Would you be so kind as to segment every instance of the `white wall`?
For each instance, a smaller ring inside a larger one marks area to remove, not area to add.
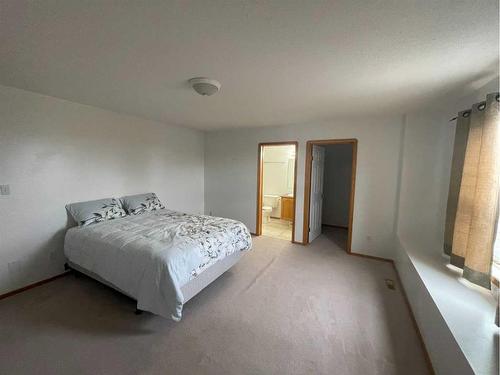
[[[427,248],[442,248],[446,207],[454,137],[454,123],[448,120],[454,115],[447,112],[442,113],[423,112],[406,115],[404,135],[404,146],[403,161],[401,171],[401,187],[399,204],[398,231],[399,237],[420,243]]]
[[[0,294],[55,275],[63,271],[63,239],[67,223],[67,215],[64,207],[66,203],[145,192],[155,191],[167,207],[200,214],[204,209],[204,139],[202,131],[173,127],[25,91],[0,86],[0,184],[10,184],[11,196],[0,196]]]
[[[329,145],[325,146],[325,161],[323,198],[322,221],[323,224],[343,226],[347,227],[349,222],[349,206],[351,186],[352,158],[352,144],[338,144],[336,145]]]
[[[473,89],[438,109],[410,113],[406,116],[403,138],[397,224],[397,242],[395,260],[411,305],[430,354],[434,366],[438,374],[470,374],[474,372],[480,374],[498,374],[498,352],[495,343],[498,332],[493,323],[496,303],[491,293],[481,288],[475,288],[461,281],[458,274],[447,268],[448,258],[443,255],[444,226],[454,137],[455,122],[448,121],[461,110],[467,109],[474,103],[485,99],[486,94],[498,90],[498,78],[479,88]]]
[[[215,131],[206,134],[205,157],[205,212],[237,219],[245,223],[251,231],[255,232],[256,223],[257,155],[259,142],[284,141],[299,141],[298,158],[295,241],[302,241],[305,148],[307,140],[326,139],[358,138],[357,176],[354,209],[353,241],[352,246],[353,251],[376,256],[391,257],[395,235],[395,218],[400,144],[402,125],[402,116],[389,116],[381,118],[337,119],[327,123],[307,124],[300,126],[274,127]]]

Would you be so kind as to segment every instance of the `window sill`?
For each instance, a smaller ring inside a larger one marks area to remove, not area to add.
[[[493,263],[492,268],[492,283],[498,288],[500,285],[500,264],[498,263]]]
[[[421,245],[417,245],[413,244],[403,244],[403,248],[443,318],[458,345],[476,374],[495,374],[498,362],[498,355],[496,347],[496,341],[500,330],[495,324],[495,318],[497,302],[494,296],[498,289],[493,292],[470,283],[461,277],[461,270],[449,265],[448,258],[434,249]]]

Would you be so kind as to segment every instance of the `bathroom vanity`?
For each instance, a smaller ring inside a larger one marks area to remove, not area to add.
[[[294,197],[292,196],[281,196],[281,219],[291,221],[293,221],[294,217]]]

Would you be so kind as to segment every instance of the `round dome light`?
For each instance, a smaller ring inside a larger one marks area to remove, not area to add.
[[[220,90],[221,84],[217,81],[212,79],[201,77],[196,77],[198,78],[193,78],[189,80],[189,82],[193,89],[199,94],[203,96],[210,96],[216,93]]]

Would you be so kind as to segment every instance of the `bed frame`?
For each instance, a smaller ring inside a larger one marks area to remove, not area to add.
[[[233,266],[240,260],[246,251],[237,251],[214,264],[205,270],[195,278],[184,284],[181,288],[184,298],[184,303],[188,302],[191,299]],[[125,292],[111,283],[105,280],[95,273],[84,268],[72,262],[68,261],[65,265],[65,269],[75,271],[83,274],[102,283],[135,300],[137,298]],[[141,314],[142,310],[136,309],[135,314]]]

